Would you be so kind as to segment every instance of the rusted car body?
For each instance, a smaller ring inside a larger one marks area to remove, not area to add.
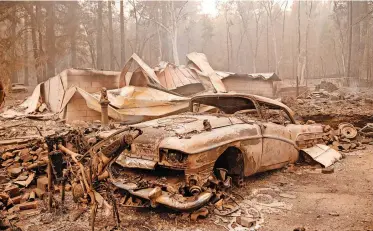
[[[130,144],[109,167],[110,177],[113,184],[135,196],[149,200],[152,205],[162,204],[177,210],[189,210],[197,208],[208,202],[219,190],[230,187],[232,182],[240,185],[244,176],[249,176],[256,173],[279,168],[297,161],[300,149],[309,147],[322,142],[323,127],[317,124],[309,125],[300,125],[295,122],[293,112],[286,105],[274,100],[254,95],[247,95],[232,93],[203,95],[192,98],[190,102],[190,112],[166,117],[137,124],[131,127],[141,130],[141,134],[135,139]]]

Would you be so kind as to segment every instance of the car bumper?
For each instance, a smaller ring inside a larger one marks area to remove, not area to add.
[[[159,187],[147,188],[137,189],[137,185],[133,183],[122,183],[119,181],[112,180],[112,183],[117,187],[125,190],[130,193],[130,194],[150,201],[152,206],[156,206],[160,204],[175,210],[183,211],[187,211],[197,209],[208,203],[213,195],[211,192],[201,192],[199,195],[190,197],[185,197],[179,194],[174,194],[163,190]]]

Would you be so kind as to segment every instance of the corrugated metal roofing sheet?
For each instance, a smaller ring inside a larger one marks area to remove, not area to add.
[[[201,53],[194,52],[187,54],[188,64],[190,68],[195,70],[200,76],[204,76],[208,77],[212,85],[218,93],[219,92],[227,92],[225,86],[218,75],[216,73],[210,65],[205,54]]]
[[[245,74],[241,74],[229,72],[216,71],[217,75],[222,79],[224,79],[230,77],[242,77],[247,78],[256,79],[260,78],[264,80],[279,81],[281,80],[277,74],[275,73],[259,73]]]
[[[186,85],[193,84],[201,84],[201,82],[196,72],[182,65],[178,66],[175,65],[170,63],[165,62],[161,62],[159,65],[154,68],[156,74],[162,86],[169,90],[173,90]]]

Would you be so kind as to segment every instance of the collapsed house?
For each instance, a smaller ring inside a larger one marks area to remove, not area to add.
[[[274,73],[267,73],[245,74],[241,74],[226,72],[217,72],[223,83],[226,87],[228,91],[232,91],[240,93],[253,94],[262,96],[270,98],[275,98],[277,90],[276,83],[282,80]]]
[[[119,72],[105,71],[101,71],[90,69],[67,69],[55,76],[50,78],[46,81],[37,85],[34,90],[31,96],[24,102],[19,107],[24,110],[17,109],[13,110],[11,109],[4,112],[2,117],[10,117],[19,116],[36,112],[43,112],[47,107],[52,114],[59,114],[60,118],[64,118],[70,120],[84,120],[91,121],[100,118],[101,114],[88,108],[83,97],[70,90],[75,88],[90,93],[98,92],[102,87],[113,88],[118,88],[119,84]]]
[[[272,98],[276,95],[275,81],[281,81],[275,73],[249,74],[240,74],[215,71],[210,65],[205,54],[193,52],[187,55],[187,65],[177,65],[167,62],[162,62],[154,68],[149,67],[138,55],[133,54],[124,66],[121,72],[107,71],[100,71],[92,69],[68,69],[42,83],[37,85],[32,95],[22,104],[20,108],[7,110],[2,116],[8,118],[27,115],[48,110],[52,114],[58,114],[59,118],[70,122],[74,120],[91,121],[99,120],[101,116],[100,94],[101,88],[106,88],[109,102],[108,113],[109,117],[127,124],[132,124],[169,115],[181,113],[189,110],[189,97],[206,92],[232,92],[256,94]]]
[[[37,85],[32,95],[23,103],[19,106],[24,110],[8,110],[1,116],[9,118],[37,112],[43,112],[47,107],[52,114],[58,114],[60,118],[70,122],[74,120],[92,121],[101,119],[100,90],[104,87],[108,89],[108,96],[110,101],[109,110],[109,117],[130,124],[139,122],[175,113],[179,113],[185,111],[188,107],[189,98],[168,93],[164,91],[149,87],[127,86],[120,87],[120,72],[74,69],[68,69],[42,83]],[[45,114],[50,116],[50,113]]]
[[[177,94],[188,96],[194,95],[205,91],[222,92],[226,92],[225,87],[216,73],[209,64],[205,55],[201,53],[194,52],[187,55],[188,62],[187,66],[181,65],[177,66],[167,62],[162,62],[157,66],[154,69],[148,66],[138,55],[134,54],[132,55],[123,68],[121,74],[121,86],[133,86],[150,87]],[[137,65],[137,68],[132,72],[129,71],[134,61]]]

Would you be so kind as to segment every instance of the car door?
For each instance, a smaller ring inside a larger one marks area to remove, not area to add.
[[[291,136],[291,132],[287,125],[292,122],[285,110],[277,105],[272,105],[263,103],[259,103],[261,112],[263,118],[262,122],[263,150],[262,154],[260,171],[279,168],[289,163],[298,152],[293,141]]]

